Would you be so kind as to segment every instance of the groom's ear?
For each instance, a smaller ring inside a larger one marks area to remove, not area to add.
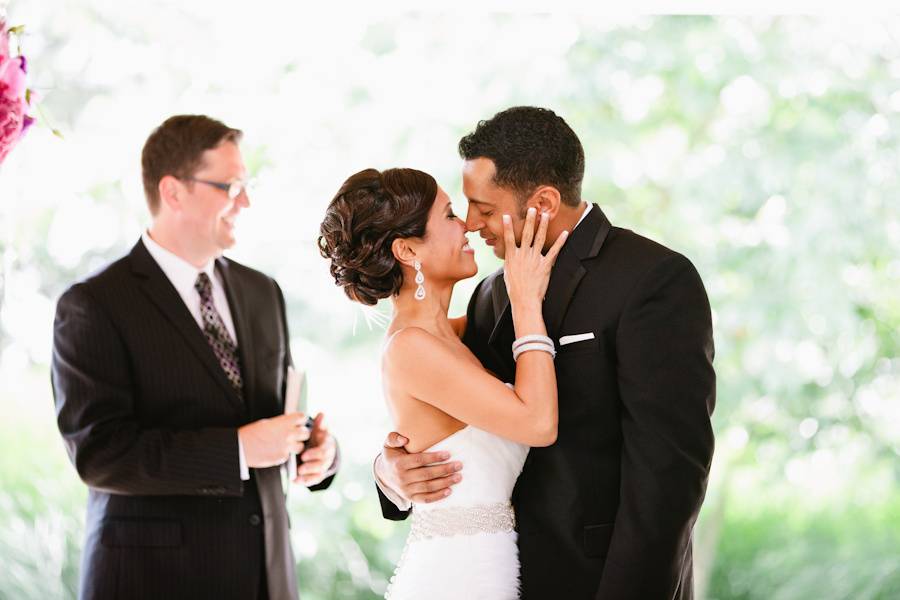
[[[397,238],[391,243],[391,249],[394,256],[397,261],[408,266],[412,266],[413,261],[416,259],[416,254],[405,239]]]
[[[559,192],[554,186],[541,186],[533,193],[531,198],[528,202],[526,208],[535,207],[539,216],[543,212],[547,212],[551,220],[555,217],[559,210],[561,202],[561,197]]]

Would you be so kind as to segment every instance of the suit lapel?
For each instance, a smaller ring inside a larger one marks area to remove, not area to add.
[[[241,409],[242,404],[218,362],[203,333],[174,287],[140,240],[131,251],[130,258],[133,272],[142,279],[141,289],[179,333],[213,378],[222,387],[230,401]]]
[[[496,320],[489,339],[489,344],[494,345],[499,342],[506,329],[512,326],[510,304],[502,271],[496,277],[491,288],[491,296],[493,308],[493,312]]]
[[[596,203],[589,213],[573,232],[561,251],[551,274],[543,307],[543,315],[549,336],[554,339],[558,338],[559,329],[575,291],[587,271],[582,262],[597,256],[612,226]],[[509,300],[502,275],[498,275],[492,287],[492,300],[494,307],[494,314],[498,315],[488,343],[505,356],[510,353],[508,347],[505,352],[501,346],[513,338],[514,334]]]
[[[559,338],[560,328],[574,293],[587,271],[583,262],[596,256],[610,231],[611,224],[595,203],[587,216],[575,229],[560,253],[551,275],[543,307],[543,313],[549,336],[554,339]]]
[[[256,368],[255,355],[251,350],[254,346],[252,338],[251,316],[249,312],[247,297],[241,279],[231,270],[227,259],[221,258],[216,261],[216,268],[223,278],[227,297],[236,333],[238,349],[241,362],[241,370],[244,384],[243,395],[248,403],[255,397],[255,372]]]

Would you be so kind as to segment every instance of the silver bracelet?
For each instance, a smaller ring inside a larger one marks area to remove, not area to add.
[[[526,352],[533,351],[542,351],[551,355],[551,358],[555,358],[556,352],[553,346],[543,343],[531,342],[533,343],[526,343],[519,346],[513,352],[514,361],[517,361],[520,355]]]
[[[554,348],[554,342],[550,337],[543,335],[533,334],[531,335],[526,335],[516,339],[512,345],[512,351],[514,352],[519,347],[527,343],[537,342],[546,344]]]

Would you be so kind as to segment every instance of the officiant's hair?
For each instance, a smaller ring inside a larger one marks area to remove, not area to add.
[[[240,130],[229,127],[217,120],[204,115],[176,115],[167,119],[150,134],[143,147],[141,158],[143,184],[146,198],[151,214],[155,215],[159,208],[160,200],[158,186],[161,179],[167,174],[180,179],[189,179],[202,165],[202,156],[205,151],[215,148],[225,141],[239,143],[243,135]]]
[[[381,299],[398,294],[403,284],[402,270],[392,251],[392,242],[398,238],[424,238],[429,214],[437,195],[438,185],[431,175],[414,169],[397,168],[382,171],[367,169],[353,175],[345,181],[329,205],[321,225],[318,244],[321,255],[331,261],[330,270],[336,284],[342,288],[350,299],[366,305],[374,305]]]
[[[458,146],[459,155],[465,160],[487,158],[493,161],[496,169],[494,184],[514,191],[523,204],[535,189],[543,185],[553,186],[559,191],[563,204],[576,207],[581,201],[581,189],[585,167],[584,151],[578,136],[564,120],[549,109],[527,106],[519,106],[506,109],[496,114],[490,119],[480,121],[475,130],[462,138]]]

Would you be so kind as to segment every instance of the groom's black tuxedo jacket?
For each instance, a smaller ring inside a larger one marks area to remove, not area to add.
[[[596,204],[561,250],[550,280],[543,311],[549,335],[557,342],[556,369],[559,393],[559,427],[557,443],[547,448],[532,448],[513,494],[519,537],[523,599],[688,599],[692,597],[692,529],[705,494],[714,445],[711,420],[715,396],[711,315],[707,296],[697,271],[686,257],[627,230],[612,226]],[[511,352],[514,330],[501,269],[481,282],[470,300],[464,341],[486,367],[505,381],[514,381],[515,367]],[[383,512],[388,519],[406,517],[382,495]],[[595,338],[560,346],[559,337],[589,333]]]
[[[218,259],[215,266],[223,278],[237,335],[244,386],[243,401],[234,391],[197,324],[174,287],[140,241],[131,253],[88,279],[69,288],[59,299],[55,323],[52,377],[59,426],[68,454],[89,490],[80,598],[87,599],[256,599],[264,573],[264,552],[288,558],[274,570],[290,580],[278,589],[296,588],[289,546],[274,554],[271,543],[288,538],[266,533],[289,525],[278,467],[251,470],[250,481],[240,481],[237,426],[283,413],[285,371],[291,363],[283,296],[273,279],[228,259]],[[313,489],[328,487],[329,479]]]

